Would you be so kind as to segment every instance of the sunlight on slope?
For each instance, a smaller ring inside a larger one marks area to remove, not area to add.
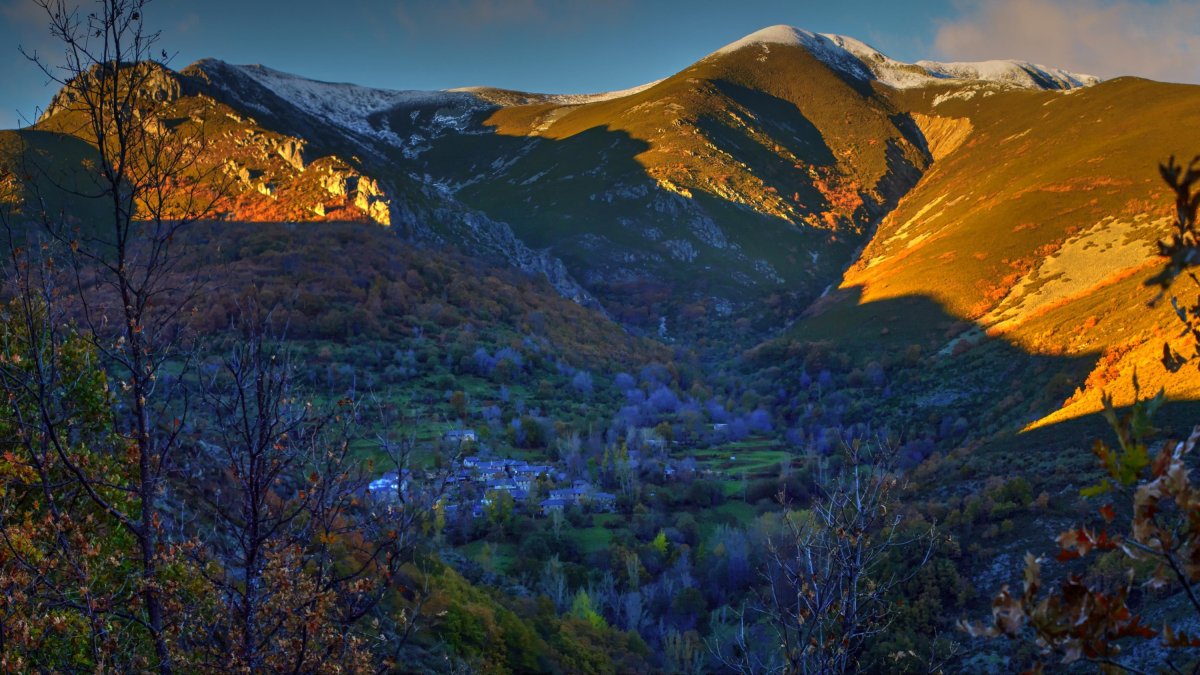
[[[1065,241],[1056,253],[1040,261],[1031,272],[1022,277],[994,309],[979,320],[993,335],[1011,331],[1035,313],[1086,293],[1133,268],[1143,267],[1154,254],[1154,240],[1169,227],[1170,218],[1151,219],[1147,214],[1140,214],[1129,221],[1120,221],[1112,217],[1106,218],[1083,233]]]

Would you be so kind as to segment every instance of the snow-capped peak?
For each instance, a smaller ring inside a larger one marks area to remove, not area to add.
[[[945,63],[925,60],[909,63],[892,59],[864,42],[850,37],[833,34],[820,34],[784,25],[776,25],[757,31],[718,50],[715,54],[727,54],[750,46],[778,44],[803,47],[826,64],[844,73],[860,79],[873,79],[892,87],[902,89],[952,82],[988,82],[1017,88],[1066,90],[1093,85],[1099,82],[1100,78],[1017,60],[1001,60]]]
[[[796,46],[807,46],[810,42],[818,41],[821,36],[812,32],[786,25],[775,25],[761,29],[723,47],[717,50],[716,54],[730,53],[748,46],[763,44],[778,44]]]
[[[828,36],[785,25],[775,25],[757,31],[719,49],[713,55],[728,54],[750,46],[775,44],[802,47],[827,64],[836,69],[860,79],[872,79],[870,71],[864,68],[862,61],[836,43]]]

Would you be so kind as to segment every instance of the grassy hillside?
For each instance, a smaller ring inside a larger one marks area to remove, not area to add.
[[[1154,242],[1166,235],[1172,205],[1154,167],[1170,155],[1187,155],[1199,148],[1200,88],[1124,78],[1070,93],[1002,92],[983,98],[939,100],[937,89],[906,93],[902,101],[930,119],[965,120],[969,128],[928,171],[920,182],[882,222],[877,233],[842,281],[839,291],[817,303],[794,329],[798,338],[859,335],[886,343],[924,336],[932,342],[926,346],[945,359],[986,339],[1001,340],[1026,353],[1084,359],[1095,365],[1084,377],[1068,374],[1079,391],[1066,391],[1064,411],[1054,412],[1047,422],[1098,410],[1101,389],[1116,393],[1120,404],[1131,401],[1134,368],[1146,390],[1164,386],[1175,399],[1200,396],[1200,383],[1187,374],[1169,376],[1157,362],[1162,342],[1178,333],[1174,313],[1164,301],[1150,308],[1156,292],[1143,286],[1156,264]],[[874,317],[868,307],[914,297],[931,299],[941,312],[962,322],[948,325],[936,316],[906,312]]]
[[[697,338],[704,347],[742,340],[752,343],[789,320],[840,275],[858,247],[865,246],[836,289],[811,306],[783,340],[835,340],[849,350],[901,353],[918,344],[926,356],[946,360],[988,339],[1033,356],[1061,357],[1072,365],[1046,374],[1064,394],[1041,411],[1049,422],[1093,410],[1106,386],[1128,402],[1130,374],[1138,365],[1146,387],[1166,386],[1176,398],[1196,396],[1197,383],[1157,368],[1158,339],[1175,330],[1167,303],[1150,308],[1142,286],[1169,213],[1152,166],[1166,156],[1196,147],[1197,89],[1126,78],[1067,93],[958,83],[897,90],[835,71],[799,46],[758,44],[706,58],[678,74],[631,95],[574,105],[509,94],[498,104],[466,93],[419,97],[368,117],[362,127],[331,128],[301,103],[289,102],[238,68],[206,62],[160,78],[165,100],[143,124],[151,135],[185,138],[202,132],[206,142],[191,176],[202,192],[225,194],[213,214],[229,220],[262,222],[351,221],[398,224],[405,233],[548,277],[556,291],[588,305],[595,296],[617,321],[673,339]],[[77,113],[59,104],[33,131],[7,137],[4,149],[14,167],[35,156],[79,168],[88,151]],[[894,308],[906,298],[921,299],[916,310]]]
[[[85,223],[102,213],[103,205],[74,195],[87,192],[94,184],[87,169],[88,163],[95,155],[93,147],[73,136],[36,130],[0,131],[0,202],[11,206],[18,212],[37,212],[79,224]]]
[[[927,161],[913,127],[865,83],[848,80],[799,47],[777,46],[767,51],[752,48],[710,57],[648,89],[629,96],[581,105],[560,105],[543,102],[499,108],[482,123],[495,134],[446,136],[418,158],[432,173],[444,175],[463,201],[511,224],[515,232],[535,247],[548,247],[616,312],[646,304],[658,315],[728,315],[779,290],[809,298],[844,266],[872,221],[914,181]],[[673,294],[675,307],[656,306],[652,298],[665,290]],[[629,313],[629,321],[655,319]]]

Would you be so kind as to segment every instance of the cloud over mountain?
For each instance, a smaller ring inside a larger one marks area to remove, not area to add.
[[[1169,81],[1200,83],[1200,3],[1178,1],[1118,0],[1114,2],[1090,0],[1015,0],[1003,2],[981,2],[977,0],[967,5],[967,10],[961,18],[940,22],[933,44],[943,57],[967,60],[1019,57],[1033,61],[1108,77],[1135,75]]]

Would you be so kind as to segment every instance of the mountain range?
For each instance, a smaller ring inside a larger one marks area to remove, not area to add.
[[[893,430],[918,504],[966,544],[943,554],[964,577],[945,589],[1004,583],[1003,557],[1045,546],[1045,529],[1084,512],[1077,483],[1094,467],[1088,450],[1108,395],[1120,407],[1161,388],[1177,405],[1164,410],[1164,427],[1193,424],[1200,384],[1191,368],[1170,372],[1160,363],[1164,343],[1186,352],[1177,304],[1148,282],[1163,264],[1158,246],[1177,215],[1157,163],[1200,152],[1200,87],[1124,77],[1107,80],[1023,61],[902,63],[853,38],[774,25],[736,40],[671,76],[616,92],[551,95],[486,87],[404,92],[317,81],[267,68],[205,59],[178,70],[150,63],[152,112],[136,111],[141,127],[168,145],[200,139],[185,178],[214,204],[206,219],[182,235],[192,244],[181,265],[211,290],[192,318],[199,333],[219,335],[233,325],[244,291],[278,310],[300,357],[304,384],[325,395],[379,388],[388,405],[413,413],[412,436],[433,445],[444,438],[446,419],[474,424],[495,445],[588,470],[614,466],[632,438],[659,450],[681,444],[693,455],[667,458],[712,476],[720,499],[697,488],[659,510],[695,505],[697,560],[725,559],[699,543],[769,512],[771,496],[818,477],[804,462],[842,440]],[[30,128],[0,132],[0,165],[19,211],[62,218],[83,230],[100,207],[83,197],[96,150],[76,103],[64,89]],[[605,555],[619,525],[589,525],[588,555]],[[635,516],[643,540],[688,528]],[[580,545],[570,564],[591,566]],[[981,600],[956,591],[958,608]],[[736,459],[756,456],[750,474]]]
[[[201,160],[231,196],[217,206],[221,219],[245,222],[372,222],[409,240],[446,247],[546,278],[556,292],[637,333],[684,339],[720,333],[745,348],[779,339],[905,340],[947,357],[987,338],[1007,341],[1027,352],[1090,359],[1097,369],[1069,375],[1078,384],[1054,419],[1096,410],[1100,391],[1151,360],[1154,338],[1167,332],[1173,315],[1163,302],[1151,309],[1140,286],[1171,212],[1152,169],[1157,161],[1198,148],[1196,88],[1124,77],[1109,81],[1021,61],[901,63],[852,38],[775,25],[732,42],[671,77],[622,91],[588,95],[537,94],[482,87],[441,91],[393,91],[309,80],[261,66],[237,66],[207,58],[176,72],[163,68],[154,82],[174,124],[203,126],[209,143]],[[70,143],[70,102],[55,99],[32,130],[5,133],[34,139],[24,147]],[[932,301],[943,321],[902,311],[881,317],[872,308],[914,297]],[[1162,385],[1177,398],[1200,394],[1189,378],[1172,378],[1160,369],[1142,372],[1143,384]],[[82,154],[53,150],[64,164],[79,163]]]
[[[689,336],[719,324],[738,325],[744,345],[769,338],[786,326],[800,335],[861,334],[846,309],[911,295],[929,298],[971,327],[933,347],[940,351],[993,334],[1040,353],[1107,355],[1105,369],[1130,370],[1149,337],[1165,329],[1171,313],[1144,307],[1137,270],[1150,265],[1169,210],[1153,171],[1156,161],[1198,149],[1196,88],[1127,78],[1109,81],[1019,61],[901,63],[854,39],[775,25],[735,41],[671,77],[621,92],[564,96],[479,88],[427,92],[382,90],[309,80],[266,68],[205,59],[176,72],[163,69],[158,85],[179,119],[203,124],[211,141],[207,158],[232,184],[234,197],[221,206],[222,218],[239,221],[367,221],[391,228],[407,238],[446,245],[545,277],[559,293],[642,332]],[[35,129],[68,131],[71,123],[57,100],[49,105]],[[1094,410],[1095,394],[1084,387],[1072,402]],[[1174,394],[1195,395],[1188,382],[1165,382]]]

